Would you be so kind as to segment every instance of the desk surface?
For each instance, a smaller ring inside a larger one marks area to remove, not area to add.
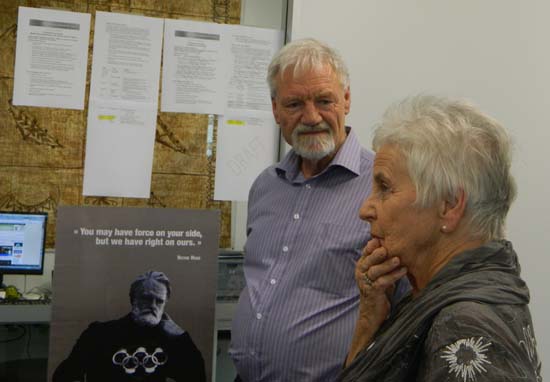
[[[27,305],[23,304],[0,304],[0,324],[5,323],[49,323],[51,319],[51,304],[31,304]]]

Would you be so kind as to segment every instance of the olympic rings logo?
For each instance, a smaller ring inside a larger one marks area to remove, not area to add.
[[[121,349],[114,353],[112,360],[113,364],[119,366],[123,367],[126,374],[134,374],[139,367],[142,366],[147,374],[154,373],[157,367],[163,365],[167,362],[168,357],[162,348],[157,347],[151,355],[147,352],[145,347],[138,347],[133,354],[129,354],[126,349]]]

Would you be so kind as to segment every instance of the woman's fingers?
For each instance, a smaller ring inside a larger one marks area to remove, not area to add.
[[[395,269],[376,278],[374,282],[381,288],[384,289],[390,288],[394,286],[396,282],[407,274],[407,267],[400,267]]]
[[[363,251],[363,255],[359,260],[356,267],[356,278],[361,287],[370,287],[375,286],[379,288],[384,289],[391,287],[397,280],[406,275],[407,269],[402,266],[398,257],[389,257],[386,249],[380,246],[380,241],[377,239],[372,239],[367,244]]]
[[[391,257],[377,238],[369,241],[363,250],[363,256],[358,260],[355,271],[355,276],[360,293],[360,312],[361,320],[368,322],[371,327],[378,328],[388,316],[391,307],[389,295],[393,289],[395,282],[407,273],[407,269],[402,266],[398,257]]]
[[[383,247],[376,247],[373,251],[366,255],[363,255],[359,260],[357,264],[358,268],[362,271],[365,272],[370,268],[387,260],[387,250]]]
[[[372,265],[366,270],[366,274],[371,280],[375,280],[383,276],[391,273],[400,267],[400,259],[397,257],[392,257],[382,262]]]
[[[364,248],[363,251],[363,256],[371,254],[375,249],[381,247],[381,244],[379,239],[375,238],[370,240],[369,240],[367,244]]]

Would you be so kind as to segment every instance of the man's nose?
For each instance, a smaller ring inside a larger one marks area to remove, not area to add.
[[[307,101],[304,106],[301,121],[301,123],[308,126],[313,126],[319,124],[323,119],[314,103],[315,102]]]

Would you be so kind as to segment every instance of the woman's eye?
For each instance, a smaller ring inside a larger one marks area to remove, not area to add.
[[[378,186],[378,191],[383,194],[389,193],[391,189],[390,188],[386,183],[380,183]]]

